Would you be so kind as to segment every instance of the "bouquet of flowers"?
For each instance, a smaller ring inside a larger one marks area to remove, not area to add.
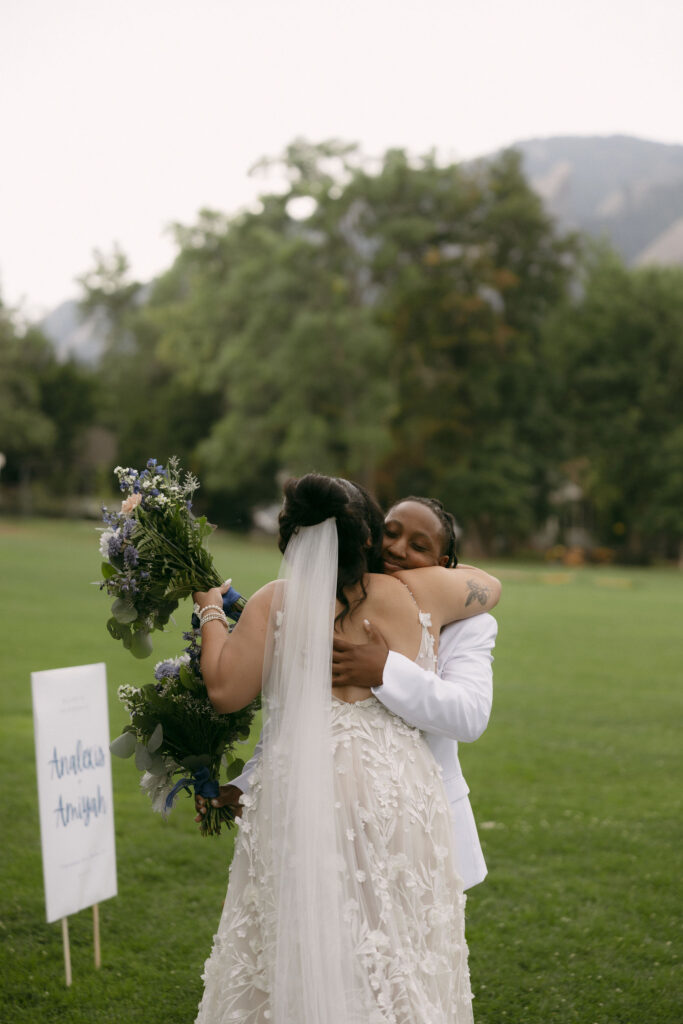
[[[106,527],[101,536],[100,551],[104,558],[100,588],[115,598],[107,626],[109,633],[137,657],[146,657],[152,649],[149,633],[165,626],[180,600],[195,591],[220,586],[222,581],[203,542],[213,529],[204,518],[193,517],[190,500],[199,483],[189,472],[182,481],[177,458],[171,458],[167,469],[150,458],[144,471],[119,467],[115,470],[124,499],[120,511],[103,510]],[[193,616],[192,629],[182,635],[189,645],[182,655],[156,664],[153,683],[138,687],[130,685],[120,686],[118,696],[130,714],[130,723],[110,746],[113,754],[126,758],[134,755],[137,768],[142,772],[141,787],[152,799],[153,809],[167,817],[181,788],[207,798],[207,809],[199,829],[203,835],[220,834],[221,826],[234,820],[229,808],[213,808],[209,801],[218,795],[221,764],[225,766],[228,780],[237,777],[244,763],[231,752],[235,743],[248,737],[258,700],[234,714],[218,714],[210,702],[200,669],[201,640],[198,620]],[[237,621],[247,601],[231,587],[222,599],[226,615]]]
[[[189,472],[181,479],[178,460],[174,457],[169,460],[167,468],[150,458],[143,472],[131,468],[115,467],[120,489],[125,496],[119,511],[103,510],[105,526],[100,538],[100,552],[103,557],[101,588],[114,598],[107,630],[138,658],[145,658],[152,652],[151,631],[164,628],[180,601],[194,591],[220,586],[222,582],[204,542],[215,528],[205,518],[192,515],[192,496],[199,485],[197,479]],[[225,613],[236,620],[246,601],[237,595]]]
[[[199,668],[200,647],[196,629],[184,634],[191,644],[183,655],[157,663],[154,682],[141,687],[126,685],[119,687],[118,696],[130,713],[131,722],[111,745],[112,753],[124,758],[134,756],[136,767],[143,772],[140,784],[152,801],[153,809],[166,818],[172,809],[177,795],[181,789],[204,796],[207,802],[207,809],[200,826],[201,835],[218,835],[222,824],[232,824],[233,816],[229,808],[213,808],[209,801],[218,795],[218,780],[222,763],[225,767],[228,781],[239,775],[244,766],[243,760],[234,756],[232,749],[235,743],[248,737],[257,701],[232,714],[218,714],[211,705]]]

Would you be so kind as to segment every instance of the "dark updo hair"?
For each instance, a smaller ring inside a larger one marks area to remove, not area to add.
[[[456,522],[454,516],[446,510],[442,503],[437,499],[420,496],[408,496],[399,500],[391,507],[407,502],[416,502],[428,508],[436,515],[440,522],[442,530],[442,539],[441,554],[448,557],[447,567],[455,567],[459,563],[455,552],[456,546]]]
[[[302,477],[288,480],[284,486],[284,504],[279,516],[279,549],[284,553],[287,543],[300,527],[316,525],[331,517],[336,519],[338,542],[338,569],[336,597],[344,607],[340,617],[344,617],[351,609],[344,592],[345,588],[360,582],[364,600],[366,593],[362,578],[366,572],[382,572],[382,546],[384,527],[384,517],[381,509],[373,497],[361,486],[346,480],[311,473]]]

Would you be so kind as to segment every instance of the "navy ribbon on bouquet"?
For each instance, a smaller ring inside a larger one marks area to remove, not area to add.
[[[241,599],[242,595],[231,586],[227,592],[223,596],[223,609],[226,616],[237,622],[240,617],[242,611],[241,607],[240,609],[232,607]]]
[[[166,809],[170,810],[173,806],[175,798],[181,789],[184,788],[190,792],[189,786],[194,786],[195,794],[210,799],[218,798],[219,792],[219,784],[215,779],[211,778],[208,767],[201,767],[195,771],[189,776],[179,780],[168,795],[166,799]]]

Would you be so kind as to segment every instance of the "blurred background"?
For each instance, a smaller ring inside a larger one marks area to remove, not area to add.
[[[219,525],[245,530],[270,527],[282,477],[314,469],[359,479],[387,503],[408,492],[439,496],[456,515],[471,557],[537,553],[567,563],[683,561],[683,130],[680,116],[682,8],[669,0],[576,2],[570,9],[531,0],[520,5],[430,0],[419,3],[210,0],[106,4],[5,0],[0,53],[4,149],[0,211],[0,514],[95,517],[112,492],[112,467],[176,455],[202,479],[200,506]]]

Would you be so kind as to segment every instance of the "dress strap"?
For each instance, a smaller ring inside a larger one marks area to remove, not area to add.
[[[422,630],[420,648],[414,662],[421,667],[431,671],[435,671],[437,664],[437,656],[435,652],[435,639],[431,631],[432,624],[431,613],[422,611],[419,606],[410,588],[402,581],[398,581],[405,587],[417,609],[418,617]]]

